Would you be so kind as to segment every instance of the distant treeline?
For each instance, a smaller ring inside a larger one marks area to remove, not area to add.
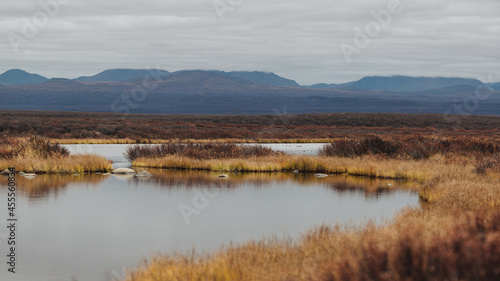
[[[500,136],[500,117],[490,116],[470,116],[429,114],[349,113],[309,114],[293,115],[289,114],[275,115],[176,115],[130,114],[65,112],[29,111],[0,111],[0,135],[5,136],[26,136],[35,134],[51,138],[66,139],[108,139],[127,138],[141,142],[153,139],[244,139],[252,140],[267,139],[309,139],[355,137],[369,133],[378,134],[411,134],[476,135]]]

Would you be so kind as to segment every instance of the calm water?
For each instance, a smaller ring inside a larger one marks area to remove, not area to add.
[[[380,222],[384,219],[389,219],[399,210],[407,206],[418,206],[418,196],[406,191],[388,191],[387,185],[404,185],[409,183],[359,178],[331,177],[319,179],[310,175],[286,173],[266,174],[230,174],[229,179],[218,179],[216,173],[149,170],[154,176],[146,179],[125,176],[83,175],[40,175],[30,180],[17,175],[18,190],[17,273],[13,275],[7,272],[5,254],[7,250],[5,226],[0,229],[0,280],[27,280],[50,281],[89,280],[96,281],[115,280],[123,277],[123,268],[136,266],[153,254],[160,253],[186,252],[195,247],[197,251],[210,251],[232,241],[237,243],[272,235],[299,238],[300,234],[320,224],[350,223],[361,223],[371,219]],[[6,202],[7,194],[5,177],[0,177],[0,217],[6,225]],[[120,164],[118,150],[105,148],[103,155]],[[90,152],[102,151],[102,146],[94,146]]]

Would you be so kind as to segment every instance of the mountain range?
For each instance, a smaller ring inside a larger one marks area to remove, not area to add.
[[[84,76],[74,79],[55,78],[50,79],[16,69],[8,71],[0,75],[0,109],[72,111],[196,114],[273,114],[278,113],[355,112],[443,113],[494,115],[499,115],[500,95],[500,83],[484,85],[480,80],[461,78],[391,76],[387,77],[372,76],[344,84],[319,84],[308,86],[301,86],[295,81],[281,77],[273,73],[238,71],[233,72],[194,70],[172,72],[156,69],[135,70],[131,69],[117,69],[107,70],[92,76]]]

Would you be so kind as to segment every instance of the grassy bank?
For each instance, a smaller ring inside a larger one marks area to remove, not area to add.
[[[50,158],[26,157],[17,157],[10,159],[0,159],[0,169],[3,170],[9,167],[15,167],[17,171],[22,171],[28,173],[81,173],[108,172],[112,170],[112,166],[104,157],[92,155],[70,155],[70,156]]]
[[[500,216],[498,212],[491,214],[454,214],[446,215],[423,211],[407,211],[388,226],[378,227],[371,225],[360,228],[321,227],[308,232],[298,241],[271,239],[249,242],[239,246],[231,246],[219,250],[209,255],[196,254],[156,256],[147,264],[127,276],[126,281],[215,280],[274,280],[312,280],[316,281],[347,280],[497,280],[499,276],[499,255],[500,235],[498,231]]]
[[[262,157],[256,157],[233,159],[196,159],[187,157],[172,155],[159,158],[139,158],[133,161],[133,166],[140,167],[214,171],[227,172],[270,172],[293,171],[322,173],[341,174],[381,178],[402,179],[417,180],[422,181],[434,174],[440,163],[431,166],[421,161],[400,161],[392,159],[380,159],[376,157],[367,157],[355,159],[308,156],[294,156],[286,155]]]
[[[385,150],[387,143],[356,142],[352,145],[360,145],[354,154],[342,157],[326,155],[346,152],[333,144],[323,156],[295,156],[275,155],[262,157],[202,159],[177,155],[136,158],[133,165],[147,167],[221,171],[288,171],[296,169],[305,172],[344,173],[363,176],[412,179],[422,182],[417,186],[423,208],[404,210],[391,221],[381,227],[370,224],[356,227],[323,226],[310,230],[297,240],[280,239],[271,237],[238,245],[231,245],[210,253],[167,254],[154,257],[139,268],[130,272],[124,280],[131,281],[200,280],[316,280],[320,281],[343,280],[498,280],[500,276],[500,164],[496,143],[487,141],[450,141],[438,140],[432,143],[424,156],[412,157],[400,153],[413,145],[397,146],[395,150]]]
[[[28,138],[4,138],[0,139],[0,170],[4,170],[10,167],[15,167],[17,171],[22,171],[28,173],[63,173],[106,172],[113,170],[111,164],[103,157],[92,155],[69,155],[69,151],[58,144],[54,143],[47,139],[39,136],[32,136]]]
[[[141,267],[130,272],[125,280],[129,281],[202,280],[316,280],[320,281],[341,280],[497,280],[500,276],[500,176],[495,170],[482,175],[474,170],[474,161],[463,158],[448,158],[416,160],[370,160],[381,170],[404,166],[409,171],[426,171],[426,179],[419,189],[424,208],[404,210],[386,225],[376,226],[370,224],[357,227],[324,226],[308,231],[298,240],[272,238],[253,241],[239,245],[231,245],[210,253],[167,254],[154,257]],[[356,165],[367,165],[360,159],[337,159],[337,161],[359,161]]]

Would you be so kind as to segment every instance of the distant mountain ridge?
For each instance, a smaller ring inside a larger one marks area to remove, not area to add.
[[[149,86],[145,87],[143,77],[124,81],[107,81],[93,82],[56,78],[39,84],[17,85],[4,85],[0,87],[0,109],[13,110],[26,110],[139,113],[186,114],[273,114],[277,112],[288,113],[351,112],[408,113],[442,113],[449,112],[457,114],[500,115],[500,91],[491,92],[487,101],[478,100],[477,108],[465,105],[468,97],[476,95],[477,87],[469,85],[454,85],[447,87],[414,92],[399,92],[383,90],[364,90],[351,85],[325,89],[268,85],[229,75],[225,72],[219,71],[187,70],[175,72],[151,80]],[[481,91],[490,91],[484,87]],[[458,84],[464,83],[458,79]]]
[[[350,85],[352,87],[365,90],[382,90],[394,92],[415,92],[457,86],[471,86],[476,87],[483,84],[481,81],[475,79],[459,78],[428,77],[419,77],[397,76],[386,77],[372,76],[370,77],[365,77]]]
[[[442,89],[459,86],[464,87],[463,91],[467,90],[466,86],[478,87],[484,84],[480,80],[474,79],[462,78],[430,77],[390,76],[368,76],[356,81],[338,84],[320,83],[308,86],[300,86],[296,81],[282,77],[271,72],[253,71],[233,71],[229,72],[213,70],[184,70],[171,73],[171,72],[160,69],[109,69],[92,76],[82,76],[72,80],[74,81],[85,82],[118,82],[138,80],[148,76],[159,77],[165,77],[175,73],[188,72],[209,72],[240,79],[263,85],[274,86],[296,87],[316,89],[335,89],[377,91],[385,91],[407,93],[416,93],[431,90]],[[19,69],[11,69],[0,75],[0,85],[24,85],[44,83],[50,80],[38,74],[32,74]],[[496,90],[500,90],[500,83],[489,83],[488,86]],[[61,79],[70,80],[63,78],[54,78],[49,81],[56,79]]]
[[[490,84],[489,85],[489,86],[496,90],[499,90],[500,92],[500,83],[492,83]]]
[[[235,77],[251,81],[257,83],[267,85],[282,86],[297,87],[301,86],[295,81],[290,79],[283,78],[271,72],[260,72],[256,71],[252,72],[246,71],[232,71],[225,74]]]
[[[357,82],[355,81],[351,82],[350,82],[339,84],[333,84],[321,83],[308,86],[303,86],[309,88],[328,89],[340,88],[349,87],[353,84]]]
[[[48,79],[40,75],[36,74],[32,74],[22,70],[18,69],[12,69],[7,71],[0,75],[0,84],[3,85],[15,85],[34,84],[43,83],[47,81],[48,81]]]
[[[169,75],[167,74],[171,73],[165,70],[157,69],[109,69],[111,70],[106,70],[97,74],[93,76],[82,76],[73,80],[77,81],[98,82],[121,81],[125,81],[135,79],[143,78],[149,75],[153,77],[164,76]]]

